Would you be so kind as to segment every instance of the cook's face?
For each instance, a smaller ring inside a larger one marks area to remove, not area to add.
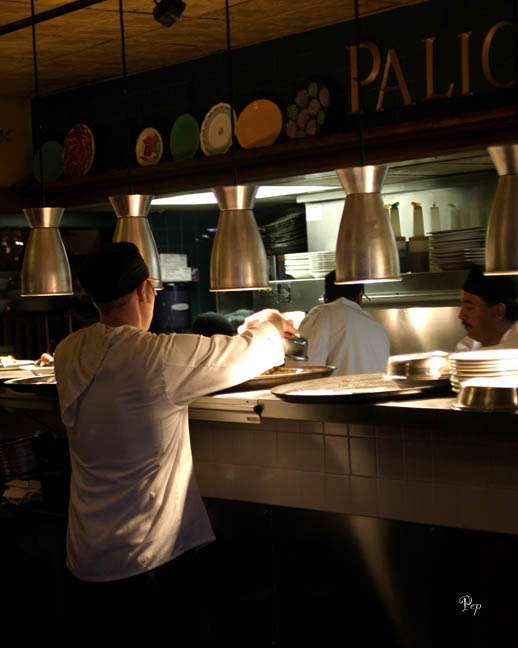
[[[494,335],[495,328],[499,320],[497,312],[497,305],[490,305],[482,298],[478,296],[464,291],[461,298],[461,309],[459,313],[459,317],[469,337],[486,345]]]

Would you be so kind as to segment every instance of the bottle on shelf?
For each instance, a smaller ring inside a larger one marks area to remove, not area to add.
[[[398,250],[400,265],[400,272],[405,273],[409,271],[407,242],[405,237],[401,235],[399,211],[399,201],[390,205],[390,218],[396,241]]]
[[[409,240],[409,264],[411,272],[429,272],[429,240],[424,234],[424,225],[422,207],[421,203],[412,202],[413,210],[413,229],[414,235]]]

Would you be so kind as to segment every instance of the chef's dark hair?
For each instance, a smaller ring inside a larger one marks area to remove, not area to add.
[[[143,281],[149,277],[148,268],[136,245],[129,242],[112,243],[107,247],[88,256],[79,272],[79,281],[84,290],[96,304],[100,305],[113,302],[121,297],[130,294]]]
[[[325,297],[328,302],[333,301],[341,297],[344,297],[352,301],[358,302],[359,294],[364,291],[364,284],[335,284],[336,276],[335,269],[326,275],[325,280]]]
[[[475,267],[469,273],[465,281],[463,288],[465,292],[479,296],[489,305],[494,305],[500,303],[504,304],[506,311],[506,317],[509,321],[514,322],[518,320],[518,276],[510,275],[488,276],[484,275],[483,267]]]

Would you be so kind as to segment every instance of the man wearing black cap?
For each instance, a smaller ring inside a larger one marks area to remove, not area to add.
[[[458,315],[468,335],[457,344],[456,351],[474,350],[484,347],[518,348],[518,277],[512,276],[485,276],[482,268],[474,268],[468,275],[464,285],[461,299],[462,307]]]
[[[308,340],[308,365],[330,365],[336,367],[335,375],[374,373],[385,371],[390,351],[390,342],[388,334],[384,327],[364,312],[361,307],[364,290],[363,284],[340,285],[335,284],[336,274],[334,270],[326,275],[325,284],[324,303],[314,307],[300,324],[299,331],[300,335]]]
[[[182,636],[182,624],[191,640],[199,624],[191,617],[196,593],[191,570],[194,549],[215,539],[194,476],[188,426],[188,404],[197,397],[238,384],[284,362],[283,335],[293,327],[276,311],[263,311],[253,317],[260,321],[241,335],[204,337],[199,335],[155,335],[148,331],[152,318],[155,293],[147,266],[133,243],[117,243],[88,259],[78,277],[100,313],[100,321],[70,335],[56,347],[55,370],[62,418],[67,428],[72,470],[67,539],[67,565],[70,575],[75,623],[82,633],[99,631],[119,638],[122,628],[131,634],[144,628],[149,635],[166,620],[176,641]],[[144,591],[149,593],[149,579],[155,583],[166,579],[174,585],[167,598],[167,615],[158,614],[155,605],[153,624],[146,615]]]

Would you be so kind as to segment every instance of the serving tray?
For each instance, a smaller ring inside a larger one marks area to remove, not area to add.
[[[331,375],[335,368],[334,366],[306,366],[304,367],[283,367],[282,373],[266,374],[262,374],[231,388],[224,390],[225,392],[234,391],[269,389],[278,385],[282,385],[295,381],[299,382]]]
[[[429,396],[433,395],[442,396],[451,394],[451,387],[449,379],[425,380],[393,379],[380,374],[365,374],[341,376],[332,376],[287,384],[274,387],[270,392],[282,400],[298,403],[362,403],[415,397],[423,395]]]

